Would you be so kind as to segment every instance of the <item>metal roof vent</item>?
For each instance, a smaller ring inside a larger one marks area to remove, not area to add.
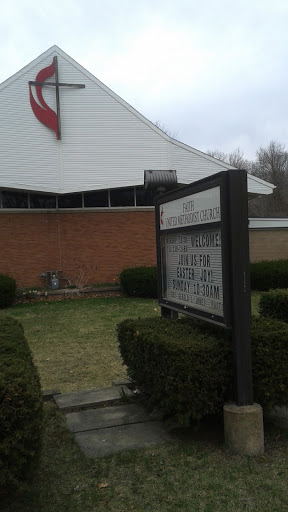
[[[144,170],[144,189],[155,189],[159,191],[163,191],[172,189],[177,187],[177,175],[176,170]]]

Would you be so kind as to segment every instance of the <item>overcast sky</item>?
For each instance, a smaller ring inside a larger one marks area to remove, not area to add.
[[[239,146],[247,158],[253,158],[257,149],[275,139],[288,147],[288,0],[197,0],[47,0],[2,0],[0,26],[0,83],[5,80],[53,45],[57,45],[151,121],[159,120],[179,140],[200,150],[217,149],[228,153]]]

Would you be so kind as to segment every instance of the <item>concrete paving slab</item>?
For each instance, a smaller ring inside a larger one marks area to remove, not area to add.
[[[42,397],[44,402],[49,401],[50,401],[54,400],[54,396],[57,395],[61,394],[60,390],[56,389],[50,389],[48,390],[43,390],[42,393]]]
[[[80,432],[75,434],[75,439],[86,456],[90,458],[99,457],[103,457],[117,452],[148,447],[148,446],[160,444],[173,440],[172,436],[169,435],[161,422],[154,421],[152,422],[147,422],[107,428],[85,432]]]
[[[117,387],[111,387],[99,389],[89,390],[67,393],[55,396],[55,401],[61,411],[66,411],[75,409],[99,407],[123,399],[124,394],[127,398],[134,396],[132,391],[125,386],[122,386],[121,389]]]
[[[138,404],[128,404],[126,405],[122,405],[111,407],[100,408],[77,412],[72,412],[65,415],[66,420],[69,430],[74,433],[98,429],[108,427],[139,423],[149,421],[151,418],[144,408]]]

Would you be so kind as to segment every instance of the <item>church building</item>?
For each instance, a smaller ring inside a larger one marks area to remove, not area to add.
[[[153,124],[59,48],[54,46],[0,85],[0,272],[9,274],[16,279],[18,287],[28,287],[50,285],[52,277],[56,275],[61,286],[117,282],[121,269],[140,265],[156,265],[154,206],[155,191],[144,187],[144,171],[174,171],[178,187],[232,167],[170,137]],[[248,174],[248,197],[273,193],[274,186]]]

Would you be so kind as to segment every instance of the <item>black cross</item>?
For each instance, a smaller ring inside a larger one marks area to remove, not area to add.
[[[81,84],[77,84],[59,83],[58,70],[58,60],[57,56],[54,56],[55,74],[55,82],[45,82],[29,81],[29,84],[34,85],[48,86],[52,86],[56,87],[56,95],[57,115],[58,137],[59,140],[61,140],[61,130],[60,109],[60,102],[59,89],[61,86],[68,87],[85,88],[85,85]]]

